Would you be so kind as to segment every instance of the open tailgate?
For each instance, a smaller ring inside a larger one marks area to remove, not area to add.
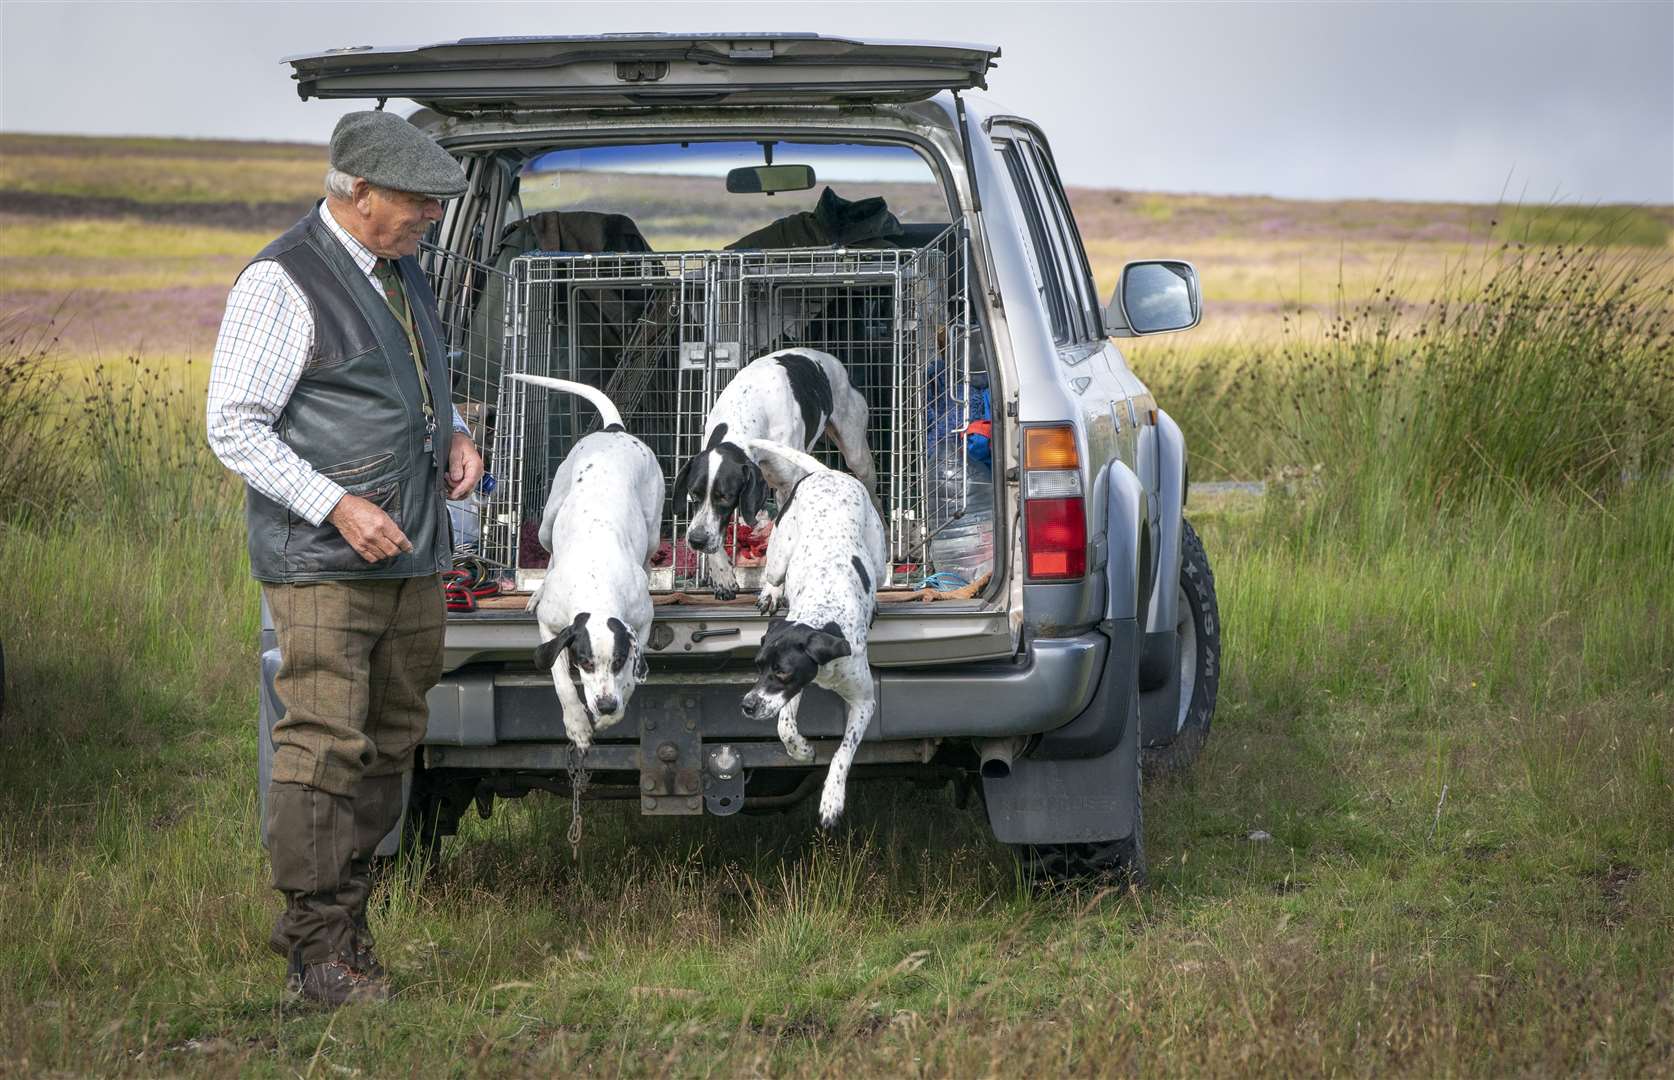
[[[756,105],[897,102],[923,100],[940,91],[980,88],[1000,50],[995,46],[921,42],[861,41],[810,34],[651,34],[478,38],[414,47],[350,47],[287,57],[302,98],[407,98],[441,112],[464,113],[502,109],[734,104]]]

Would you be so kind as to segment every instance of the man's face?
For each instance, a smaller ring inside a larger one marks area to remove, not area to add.
[[[362,181],[356,185],[355,205],[365,234],[358,237],[367,248],[380,257],[393,259],[416,254],[420,240],[431,223],[442,218],[442,202],[436,198],[378,187]]]

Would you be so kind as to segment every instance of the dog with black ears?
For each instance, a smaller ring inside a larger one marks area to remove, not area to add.
[[[868,404],[853,386],[841,362],[832,354],[809,349],[783,349],[757,358],[740,370],[720,393],[705,422],[703,449],[680,467],[673,484],[674,513],[688,516],[687,545],[704,555],[704,566],[718,600],[731,600],[736,596],[737,576],[722,543],[727,521],[736,512],[741,522],[754,528],[766,524],[765,507],[770,488],[782,504],[789,495],[792,476],[776,472],[770,463],[766,474],[748,444],[756,438],[806,451],[824,434],[829,434],[881,516],[881,505],[876,494],[876,473],[867,439]]]
[[[552,671],[568,738],[578,751],[586,752],[596,731],[613,725],[623,717],[635,688],[649,673],[643,650],[654,618],[647,565],[658,548],[665,484],[661,468],[651,448],[625,430],[618,410],[604,393],[584,384],[532,375],[508,374],[508,378],[584,397],[602,413],[604,427],[579,439],[554,475],[539,531],[539,541],[551,554],[547,574],[527,606],[536,615],[542,644],[534,651],[537,668]],[[579,692],[572,675],[572,665],[579,674]]]
[[[740,704],[745,716],[762,721],[777,714],[779,738],[793,760],[813,761],[814,751],[796,726],[802,690],[811,683],[836,692],[847,704],[844,734],[831,760],[818,807],[821,826],[833,829],[843,812],[848,772],[877,703],[865,646],[877,610],[875,589],[888,571],[888,550],[883,523],[860,480],[828,468],[801,451],[761,440],[750,440],[749,447],[765,459],[776,458],[798,478],[780,505],[780,514],[769,541],[757,610],[770,616],[783,598],[787,605],[786,617],[771,622],[756,656],[758,680]]]

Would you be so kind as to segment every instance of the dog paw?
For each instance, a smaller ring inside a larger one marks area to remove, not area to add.
[[[593,735],[593,726],[584,720],[580,722],[574,722],[566,717],[564,724],[567,737],[576,750],[581,753],[586,753],[590,747]]]
[[[782,737],[782,744],[788,756],[797,761],[807,763],[814,761],[816,755],[814,749],[807,741],[799,735]]]
[[[717,584],[713,588],[713,595],[719,601],[730,601],[736,598],[737,592],[736,588]]]
[[[844,807],[844,800],[843,793],[840,789],[834,792],[827,792],[822,795],[819,807],[819,822],[822,829],[829,831],[835,829],[841,818]]]
[[[771,586],[763,586],[759,592],[756,604],[759,615],[771,615],[779,605],[781,597],[781,590]]]

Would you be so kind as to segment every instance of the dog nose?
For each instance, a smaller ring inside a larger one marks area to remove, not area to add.
[[[741,711],[746,718],[754,719],[759,718],[761,707],[760,699],[752,693],[745,696],[741,703]]]
[[[618,710],[620,703],[616,697],[612,696],[602,696],[597,701],[597,711],[602,715],[614,715]]]
[[[709,535],[706,531],[698,528],[693,528],[688,530],[688,545],[696,549],[703,550],[707,549],[710,540]]]

